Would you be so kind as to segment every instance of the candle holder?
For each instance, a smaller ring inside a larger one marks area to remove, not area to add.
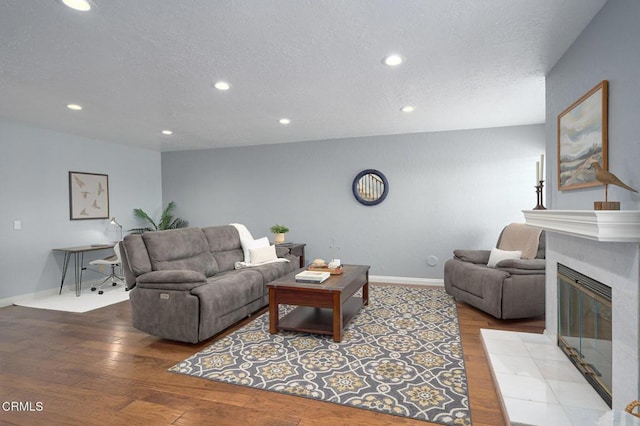
[[[543,204],[543,199],[542,192],[544,185],[543,186],[544,181],[540,180],[538,185],[535,186],[536,189],[537,203],[536,207],[533,208],[533,210],[546,210],[546,206],[545,208]]]

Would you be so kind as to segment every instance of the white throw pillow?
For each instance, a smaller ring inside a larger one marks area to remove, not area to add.
[[[487,266],[490,267],[495,268],[496,264],[502,260],[509,259],[520,259],[522,255],[522,250],[513,251],[509,251],[503,250],[496,248],[492,248]]]
[[[259,264],[272,261],[277,259],[276,248],[275,250],[275,245],[269,245],[265,247],[261,247],[251,248],[250,250],[251,264]]]
[[[265,247],[269,247],[269,241],[267,237],[262,238],[253,240],[254,241],[248,241],[243,248],[244,254],[244,262],[249,263],[254,263],[251,257],[251,249],[256,248]]]

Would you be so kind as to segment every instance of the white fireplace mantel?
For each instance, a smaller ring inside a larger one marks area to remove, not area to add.
[[[628,403],[640,398],[640,368],[638,362],[640,355],[640,331],[637,326],[640,322],[640,270],[637,265],[640,254],[640,211],[529,210],[523,211],[527,224],[547,230],[546,245],[546,261],[545,298],[546,302],[545,329],[550,336],[558,336],[558,296],[557,265],[562,264],[612,288],[612,371],[612,408],[622,412]]]
[[[584,210],[524,210],[525,222],[529,225],[551,231],[603,242],[640,242],[640,210],[628,211],[596,210],[592,211]]]

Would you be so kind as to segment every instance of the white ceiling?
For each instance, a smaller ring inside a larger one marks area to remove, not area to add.
[[[53,0],[1,0],[0,5],[0,119],[118,143],[164,151],[234,146],[541,123],[545,120],[544,77],[607,0],[375,0],[95,0],[92,12],[76,12]],[[400,53],[407,61],[394,69],[382,64],[382,58],[390,53]],[[224,93],[211,87],[216,80],[227,80],[233,87]],[[67,103],[80,103],[83,111],[69,111]],[[415,105],[414,113],[399,112],[404,105]],[[282,116],[292,120],[286,127],[277,122]],[[160,134],[163,128],[175,131],[170,137]]]

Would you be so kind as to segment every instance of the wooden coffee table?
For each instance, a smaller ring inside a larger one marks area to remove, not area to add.
[[[343,265],[343,274],[333,275],[326,281],[320,284],[295,282],[295,275],[305,269],[299,269],[268,284],[269,298],[270,333],[274,334],[281,330],[287,330],[332,335],[335,342],[341,342],[344,327],[362,307],[368,304],[368,283],[369,265]],[[283,317],[279,318],[279,304],[297,305],[295,309]],[[362,298],[352,296],[362,288]]]

